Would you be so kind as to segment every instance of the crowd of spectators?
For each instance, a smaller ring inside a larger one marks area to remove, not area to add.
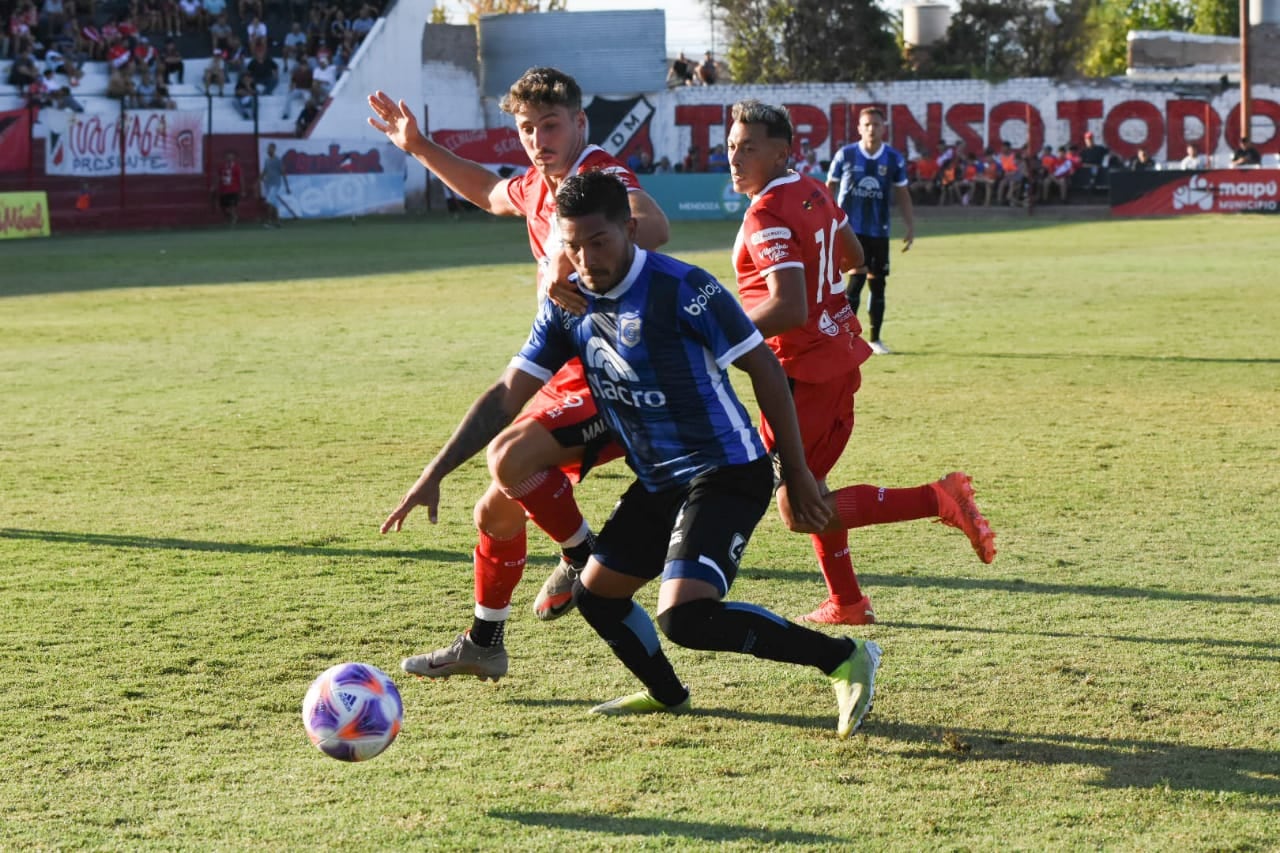
[[[222,0],[37,0],[0,0],[0,20],[6,24],[0,37],[0,59],[13,58],[7,70],[7,82],[34,105],[79,109],[72,92],[81,82],[84,62],[101,61],[108,65],[107,95],[131,107],[166,109],[175,107],[169,88],[172,81],[184,85],[187,59],[210,57],[196,88],[213,96],[224,97],[230,92],[242,117],[251,118],[258,99],[286,86],[285,119],[297,102],[313,117],[377,20],[379,7],[361,0],[238,0],[232,5]]]
[[[715,85],[720,78],[720,70],[712,51],[707,50],[701,62],[687,58],[684,52],[680,52],[677,58],[673,60],[669,68],[667,78],[667,85],[671,87],[689,85]]]

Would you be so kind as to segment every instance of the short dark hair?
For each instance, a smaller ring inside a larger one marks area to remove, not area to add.
[[[887,117],[881,108],[874,106],[869,106],[861,109],[859,113],[859,117],[866,115],[876,115],[883,121],[887,121]]]
[[[563,180],[556,194],[557,217],[574,218],[600,213],[611,222],[624,223],[632,217],[627,188],[616,176],[604,171],[594,170],[573,175]]]
[[[513,114],[518,110],[532,106],[565,106],[574,114],[582,109],[583,98],[581,88],[573,77],[557,69],[549,67],[534,67],[527,70],[518,80],[513,83],[500,103],[502,112]]]
[[[731,114],[733,122],[743,124],[759,124],[765,126],[767,138],[785,140],[789,147],[792,142],[793,132],[789,114],[784,108],[767,104],[755,99],[746,99],[732,105]]]

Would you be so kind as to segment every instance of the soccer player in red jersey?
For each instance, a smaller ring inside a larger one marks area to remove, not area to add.
[[[965,531],[980,559],[989,563],[995,556],[994,535],[975,503],[968,475],[954,471],[938,482],[901,490],[860,484],[827,493],[825,479],[848,443],[854,424],[854,396],[861,383],[860,366],[871,354],[871,347],[860,337],[861,327],[844,293],[841,274],[863,264],[863,252],[846,216],[823,184],[787,169],[792,145],[792,129],[786,109],[749,100],[733,105],[728,147],[734,189],[751,197],[734,249],[735,272],[742,304],[779,359],[791,383],[808,465],[826,493],[832,517],[825,529],[810,534],[830,596],[804,620],[827,624],[868,624],[876,621],[871,602],[859,587],[849,552],[849,528],[932,517]],[[793,518],[785,484],[778,488],[779,511],[791,530],[803,529]],[[767,447],[774,448],[773,429],[762,415],[761,432]]]
[[[242,189],[242,172],[235,152],[228,150],[218,171],[216,192],[218,196],[219,205],[228,224],[234,226],[238,220],[238,210]]]
[[[577,358],[568,364],[540,391],[523,414],[490,444],[486,453],[493,481],[474,509],[478,540],[474,555],[476,605],[473,626],[448,648],[408,658],[401,665],[409,673],[436,678],[465,673],[496,680],[507,672],[508,658],[502,639],[514,589],[522,576],[527,555],[526,516],[561,546],[562,559],[536,597],[534,610],[539,619],[554,619],[573,608],[573,584],[592,551],[593,536],[574,499],[571,477],[580,481],[591,467],[624,455],[596,408]],[[668,221],[655,201],[642,190],[634,173],[599,147],[588,144],[581,89],[573,78],[553,68],[531,68],[511,86],[500,107],[511,116],[532,168],[522,176],[503,180],[479,163],[461,158],[422,135],[411,109],[380,91],[370,96],[370,125],[444,181],[454,192],[491,214],[526,217],[532,253],[538,264],[539,299],[558,281],[566,283],[572,266],[563,250],[555,217],[555,191],[569,175],[596,170],[612,173],[624,183],[637,226],[636,244],[653,250],[668,240]],[[387,519],[381,530],[399,529],[403,519]],[[430,521],[436,522],[436,508],[429,507]]]

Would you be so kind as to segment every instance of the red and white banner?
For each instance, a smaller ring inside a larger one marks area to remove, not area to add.
[[[24,171],[28,169],[30,156],[30,115],[26,109],[7,111],[0,111],[0,172],[15,171]]]
[[[529,160],[523,149],[518,134],[511,128],[469,130],[442,130],[431,133],[432,140],[460,157],[484,164],[529,167]]]
[[[199,112],[137,110],[124,113],[93,114],[46,111],[42,118],[48,128],[48,143],[46,147],[46,173],[52,175],[94,177],[120,174],[123,154],[123,171],[130,175],[201,174],[203,135],[205,115]]]
[[[1135,178],[1125,173],[1112,174],[1112,212],[1117,215],[1138,216],[1252,212],[1280,213],[1280,170],[1260,169],[1222,170],[1146,173]]]

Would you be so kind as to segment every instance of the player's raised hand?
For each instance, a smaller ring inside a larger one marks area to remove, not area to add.
[[[380,90],[368,96],[368,102],[375,115],[368,118],[369,124],[375,129],[387,135],[389,141],[402,150],[408,151],[410,146],[421,135],[416,118],[404,100],[394,101]]]
[[[438,523],[439,481],[430,477],[425,470],[380,527],[380,532],[384,534],[392,530],[400,531],[406,518],[415,506],[423,506],[427,508],[429,519],[432,524]]]

